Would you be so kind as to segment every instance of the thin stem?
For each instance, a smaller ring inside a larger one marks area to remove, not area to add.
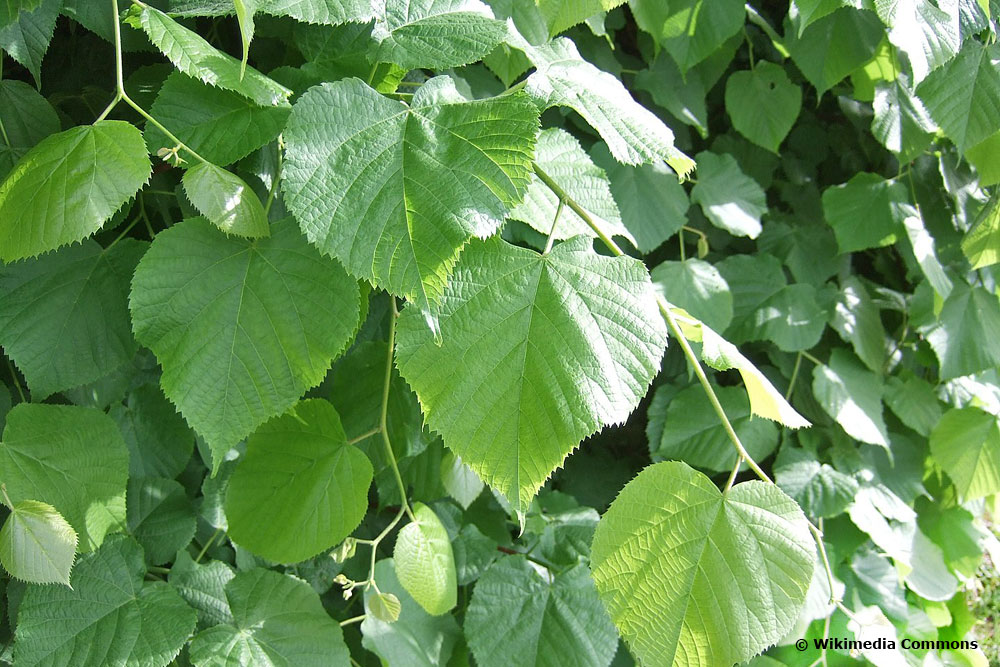
[[[823,362],[818,359],[807,351],[804,350],[800,352],[801,355],[812,362],[817,365],[824,365]]]
[[[373,63],[367,78],[367,85],[371,86],[379,64],[378,61]]]
[[[727,492],[733,485],[738,474],[740,468],[743,461],[742,457],[738,455],[729,477],[724,488],[723,493]]]
[[[563,199],[559,199],[558,205],[556,211],[546,244],[542,254],[547,255],[550,251],[553,245],[555,239],[554,235],[565,203]]]
[[[147,112],[122,91],[122,100],[131,107],[147,121],[158,129],[171,141],[178,147],[184,150],[200,162],[207,164],[212,164],[196,152],[179,139],[156,119]]]
[[[353,445],[381,432],[381,426],[378,426],[354,438],[348,440],[347,443],[349,445]]]
[[[819,552],[827,577],[830,590],[830,598],[829,602],[832,604],[839,604],[840,601],[837,598],[835,593],[834,578],[826,551],[822,533],[810,520],[808,526],[813,535],[818,547]]]
[[[136,224],[142,220],[142,215],[137,214],[133,219],[123,230],[105,249],[106,250],[111,248],[119,241],[130,231],[134,228]]]
[[[3,500],[5,504],[6,504],[8,508],[13,508],[13,504],[9,497],[7,493],[6,486],[5,484],[0,484],[0,493],[2,493]]]
[[[567,206],[576,213],[585,221],[614,255],[619,256],[624,254],[620,247],[608,236],[604,232],[585,209],[572,198],[546,173],[545,173],[536,162],[533,167],[536,174],[543,183]]]
[[[366,617],[365,613],[360,615],[350,618],[340,622],[339,625],[342,627],[350,625],[355,623],[362,622]]]
[[[790,380],[788,388],[784,397],[787,402],[790,399],[799,373],[803,356],[801,350],[797,355],[792,374]]]
[[[169,575],[171,569],[157,566],[149,566],[148,571],[152,573],[165,574]]]
[[[772,42],[778,52],[784,57],[788,57],[789,53],[783,43],[782,39],[764,17],[760,15],[754,7],[747,3],[745,9],[749,22],[762,30]]]
[[[275,198],[277,188],[281,177],[281,173],[283,165],[283,138],[279,135],[277,146],[277,163],[271,186],[269,189],[266,201],[264,207],[266,217],[269,212],[272,204]]]
[[[215,531],[206,542],[201,549],[197,555],[194,561],[196,563],[200,561],[207,551],[223,531],[222,527],[218,527]]]
[[[13,381],[22,402],[28,402],[24,391],[22,387],[16,371],[10,359],[7,357],[6,362]]]
[[[407,501],[406,494],[406,489],[399,470],[388,434],[387,423],[387,414],[394,354],[395,333],[398,314],[395,297],[390,296],[392,307],[390,318],[387,359],[386,364],[379,425],[388,460],[390,464],[400,491],[402,507],[409,516],[412,521],[416,521]]]
[[[104,109],[100,114],[95,121],[95,123],[104,120],[108,115],[118,104],[122,100],[122,96],[117,92],[115,96],[112,100]]]
[[[681,262],[685,262],[686,260],[685,242],[684,237],[684,231],[683,227],[678,230],[679,249],[680,253],[680,258]]]
[[[8,148],[11,148],[11,143],[8,136],[1,119],[0,121],[0,137]]]

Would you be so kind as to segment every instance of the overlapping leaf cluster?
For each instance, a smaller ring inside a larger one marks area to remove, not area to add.
[[[1000,562],[1000,544],[988,524],[1000,509],[1000,308],[995,268],[1000,259],[1000,63],[994,2],[792,0],[788,8],[711,0],[0,0],[0,342],[7,362],[0,385],[4,647],[0,660],[19,665],[613,665],[850,664],[846,652],[794,648],[796,638],[883,636],[947,642],[939,647],[865,653],[872,664],[987,664],[966,600],[985,557]]]

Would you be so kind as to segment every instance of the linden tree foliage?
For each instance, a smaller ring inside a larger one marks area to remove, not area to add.
[[[988,568],[1000,558],[1000,192],[1000,4],[983,0],[794,0],[785,4],[735,0],[0,0],[0,565],[0,664],[155,667],[499,665],[688,667],[838,665],[986,665],[1000,648],[978,617],[997,593]],[[852,653],[815,640],[892,638],[896,647]]]

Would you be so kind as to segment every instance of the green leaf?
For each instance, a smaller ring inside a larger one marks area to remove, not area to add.
[[[932,140],[936,127],[919,98],[913,92],[905,75],[900,74],[894,81],[876,84],[874,104],[874,116],[871,127],[872,133],[887,149],[897,154],[901,162],[907,162],[922,154]]]
[[[798,36],[791,30],[786,36],[786,44],[792,59],[809,82],[822,94],[871,58],[884,34],[882,23],[874,12],[847,7],[836,10],[811,23]]]
[[[38,7],[42,0],[0,0],[0,28],[4,27],[18,18],[20,12],[24,12],[31,11]]]
[[[170,479],[145,477],[129,479],[128,488],[127,522],[130,533],[143,547],[147,561],[155,565],[161,565],[173,560],[177,553],[189,544],[194,536],[196,528],[196,518],[190,501],[180,483]]]
[[[52,505],[80,535],[80,551],[90,551],[101,545],[106,534],[125,526],[125,501],[128,458],[127,450],[115,423],[97,409],[72,406],[20,403],[8,413],[0,450],[0,479],[4,480],[9,498],[15,503],[25,500],[35,500]]]
[[[94,381],[131,361],[136,352],[127,305],[127,284],[146,246],[143,242],[127,239],[106,250],[92,240],[26,261],[0,267],[0,343],[24,375],[34,397],[39,401],[56,392]]]
[[[693,385],[682,390],[672,397],[668,405],[660,438],[650,442],[650,452],[654,460],[679,460],[696,467],[716,472],[732,470],[737,455],[731,440],[700,385]],[[734,429],[747,450],[755,460],[762,460],[768,457],[778,444],[778,428],[769,421],[752,418],[746,391],[738,387],[715,387],[715,391]]]
[[[657,105],[661,106],[682,122],[693,127],[705,138],[708,134],[708,124],[706,102],[707,86],[698,68],[682,74],[669,52],[661,51],[648,68],[639,71],[635,78],[635,88],[647,91]]]
[[[210,221],[226,233],[251,238],[265,237],[269,235],[269,227],[266,213],[256,193],[238,176],[213,164],[199,163],[185,172],[182,180],[186,194],[195,207]]]
[[[339,626],[326,612],[319,598],[306,582],[274,571],[257,568],[238,573],[226,584],[225,592],[234,621],[206,629],[195,636],[190,643],[190,661],[196,666],[238,667],[251,664],[274,665],[294,665],[298,667],[348,667],[349,653]]]
[[[117,422],[129,451],[129,472],[131,477],[157,477],[174,478],[183,471],[191,456],[194,444],[194,435],[172,404],[167,400],[158,385],[148,384],[139,387],[129,393],[127,401],[123,404],[119,403],[111,406],[108,414]]]
[[[614,158],[622,163],[634,165],[664,161],[683,178],[694,169],[694,162],[675,147],[673,133],[660,119],[636,102],[618,79],[583,59],[572,40],[560,38],[541,46],[533,46],[517,33],[507,37],[511,45],[523,51],[537,70],[527,78],[524,90],[543,108],[558,106],[569,107],[581,115],[603,138]]]
[[[483,490],[484,484],[472,469],[467,466],[461,459],[447,450],[442,458],[440,472],[441,482],[448,493],[463,509],[467,509],[473,503]]]
[[[19,666],[80,664],[81,659],[88,662],[92,656],[105,665],[141,665],[149,667],[164,667],[173,661],[195,627],[196,614],[166,582],[142,582],[146,571],[141,547],[123,535],[108,540],[98,551],[80,556],[72,575],[72,588],[57,586],[30,586],[20,604],[13,657]]]
[[[857,481],[852,476],[841,473],[827,463],[820,463],[814,454],[804,449],[783,446],[774,466],[775,481],[779,487],[793,499],[811,516],[819,518],[829,518],[841,514],[853,500],[859,488]]]
[[[886,392],[884,398],[885,402],[901,421],[907,426],[923,436],[928,436],[941,417],[942,411],[939,400],[932,385],[925,380],[915,376],[911,376],[904,381],[898,377],[890,377],[887,381]]]
[[[368,492],[373,474],[371,462],[358,448],[348,444],[338,415],[331,404],[321,399],[309,399],[299,403],[289,412],[262,425],[248,438],[246,455],[239,461],[230,481],[225,505],[230,537],[237,543],[255,553],[277,562],[292,563],[303,561],[339,543],[359,525],[368,507]]]
[[[0,21],[0,49],[27,68],[34,78],[37,88],[41,88],[41,69],[43,59],[49,47],[61,6],[61,0],[43,0],[25,3],[14,21],[7,23]]]
[[[49,135],[59,131],[60,121],[52,105],[33,88],[24,82],[10,79],[0,80],[0,124],[3,128],[6,141],[0,143],[0,182],[28,150]]]
[[[107,120],[50,135],[31,148],[0,185],[0,260],[8,262],[33,256],[88,237],[100,229],[106,221],[142,188],[150,176],[151,167],[141,133],[128,122]]]
[[[826,413],[838,423],[852,437],[862,442],[889,447],[888,433],[884,422],[881,398],[883,389],[880,377],[867,370],[848,352],[842,349],[833,349],[828,365],[816,365],[813,371],[813,392],[817,401]]]
[[[689,258],[682,262],[668,260],[655,267],[650,274],[655,287],[670,303],[682,308],[695,317],[717,330],[724,330],[732,320],[733,310],[733,297],[728,284],[715,267],[699,259]]]
[[[995,45],[987,47],[974,40],[969,40],[955,58],[926,77],[916,89],[916,93],[924,103],[930,115],[961,151],[980,143],[1000,129],[1000,69],[997,64],[1000,59],[1000,46]]]
[[[407,69],[427,68],[440,70],[475,62],[491,52],[507,36],[504,23],[495,19],[489,6],[478,0],[386,0],[382,11],[377,16],[372,35],[379,45],[374,59],[395,63]]]
[[[429,310],[438,299],[463,245],[473,236],[486,237],[496,232],[510,208],[521,200],[531,177],[531,161],[537,128],[537,111],[523,95],[515,94],[489,100],[465,101],[458,93],[452,80],[441,76],[423,85],[408,105],[385,98],[359,80],[349,79],[313,88],[297,102],[284,136],[288,145],[285,173],[285,201],[311,242],[324,253],[337,257],[353,274]]]
[[[827,313],[818,302],[817,290],[811,285],[803,283],[797,283],[784,287],[766,300],[754,313],[754,333],[750,339],[771,340],[781,351],[790,352],[810,349],[819,342],[826,325]]]
[[[917,329],[929,343],[939,360],[941,380],[948,380],[1000,366],[1000,339],[994,333],[1000,330],[1000,306],[997,296],[980,287],[971,287],[963,282],[958,282],[945,302],[937,319],[927,322],[915,322]]]
[[[334,25],[350,22],[366,23],[374,19],[374,3],[369,0],[256,0],[259,11],[276,16],[289,16],[299,21],[308,23]]]
[[[719,262],[716,267],[732,291],[733,315],[732,322],[726,332],[729,337],[739,342],[752,338],[755,334],[756,324],[756,312],[767,300],[782,290],[786,285],[786,277],[780,261],[773,256],[763,253],[756,253],[752,255],[732,255]]]
[[[211,162],[220,165],[228,165],[274,140],[282,130],[290,113],[289,106],[258,106],[246,98],[229,90],[213,87],[175,71],[164,82],[150,110],[151,114],[180,140]],[[155,154],[161,147],[172,148],[174,144],[155,126],[147,124],[144,133],[146,144],[150,152]]]
[[[413,505],[414,520],[402,528],[398,534],[393,554],[396,572],[400,584],[427,613],[436,616],[446,613],[457,604],[457,589],[455,563],[450,541],[443,524],[431,508],[419,502]]]
[[[903,221],[905,230],[919,267],[930,285],[941,299],[946,299],[952,291],[953,283],[946,273],[937,256],[935,239],[926,228],[918,209],[915,215],[908,215]]]
[[[445,444],[489,484],[505,495],[517,511],[523,513],[538,489],[581,440],[605,425],[623,421],[638,403],[656,372],[666,342],[664,323],[657,310],[647,272],[638,261],[625,257],[611,258],[594,255],[589,239],[580,238],[557,245],[547,256],[509,245],[497,239],[468,245],[442,299],[440,319],[443,343],[438,345],[414,308],[405,309],[398,324],[397,361],[402,375],[416,391],[430,426],[443,435]]]
[[[752,239],[761,233],[761,217],[767,210],[765,193],[757,183],[743,172],[731,154],[717,154],[704,151],[695,156],[698,167],[698,180],[691,192],[691,202],[700,204],[705,215],[712,224],[736,236],[747,236]]]
[[[15,503],[10,509],[10,514],[0,531],[0,561],[11,577],[25,582],[39,584],[60,583],[69,586],[77,543],[77,533],[54,507],[46,503],[28,500]]]
[[[815,563],[815,552],[807,521],[798,506],[775,486],[755,481],[738,484],[723,495],[708,478],[682,463],[666,462],[647,467],[623,489],[597,527],[592,550],[592,569],[599,594],[633,653],[641,661],[656,665],[731,664],[748,660],[790,631],[804,602]]]
[[[636,248],[643,253],[648,253],[657,248],[684,225],[689,204],[687,196],[674,173],[661,161],[636,167],[619,163],[611,154],[604,142],[598,142],[592,148],[590,154],[595,163],[605,171],[610,182],[611,192],[620,211],[622,222],[635,240]]]
[[[961,244],[962,250],[971,264],[973,269],[978,269],[1000,263],[1000,204],[1000,198],[994,197],[984,206],[975,223],[963,239]]]
[[[399,599],[391,593],[375,593],[369,600],[368,606],[371,614],[378,620],[390,624],[396,622],[399,618],[402,608]]]
[[[214,47],[196,33],[184,27],[156,8],[144,4],[131,6],[125,13],[125,21],[136,28],[140,28],[146,33],[150,40],[181,72],[211,85],[236,92],[263,106],[285,104],[292,92],[251,67],[247,67],[244,74],[241,62]]]
[[[832,13],[842,7],[863,7],[863,0],[792,0],[789,10],[789,17],[796,27],[799,36],[812,23]]]
[[[844,253],[895,244],[898,234],[903,231],[903,220],[912,209],[908,204],[908,192],[904,184],[894,180],[887,180],[876,174],[861,172],[853,176],[847,183],[827,188],[822,195],[823,213],[829,225],[833,228],[840,252]]]
[[[381,620],[373,613],[374,598],[377,594],[372,588],[364,592],[366,619],[361,623],[362,645],[380,657],[384,664],[411,667],[436,667],[447,664],[457,641],[462,637],[453,615],[431,616],[409,595],[398,581],[393,560],[384,558],[375,565],[375,579],[382,593],[395,595],[401,606],[398,620],[392,623]]]
[[[745,8],[736,0],[683,0],[670,3],[662,14],[658,14],[652,25],[644,21],[656,40],[674,59],[683,73],[709,56],[728,38],[740,30],[745,22]],[[643,15],[652,18],[651,14]]]
[[[525,557],[509,556],[494,563],[476,583],[464,622],[466,637],[478,665],[485,667],[547,665],[554,667],[604,667],[609,665],[617,649],[617,634],[599,599],[586,565],[578,565],[564,572],[538,571]]]
[[[576,139],[562,128],[551,128],[540,132],[536,143],[535,163],[559,185],[573,199],[596,218],[606,233],[622,236],[635,243],[629,230],[623,226],[619,210],[611,191],[609,181],[603,169],[595,165]],[[524,222],[547,236],[553,228],[553,222],[559,207],[559,198],[534,174],[523,201],[510,212],[509,217]],[[596,233],[574,212],[564,205],[552,236],[556,239],[566,239],[579,235],[596,237]]]
[[[539,0],[538,7],[548,26],[549,34],[554,36],[594,16],[610,10],[624,3],[626,0]]]
[[[991,495],[1000,491],[1000,424],[996,416],[973,407],[946,411],[929,436],[929,441],[932,455],[953,481],[963,502]]]
[[[767,61],[758,63],[753,70],[735,72],[728,77],[725,90],[725,106],[735,129],[752,142],[776,153],[780,145],[793,126],[801,108],[802,88],[792,82],[781,66]]]
[[[255,32],[254,14],[256,10],[256,0],[234,0],[234,6],[239,24],[242,50],[241,69],[240,74],[242,79],[245,74],[249,52],[249,47]]]
[[[983,141],[967,149],[964,156],[977,171],[980,186],[985,187],[1000,183],[1000,159],[998,155],[1000,151],[1000,130]]]
[[[841,283],[841,287],[830,321],[831,327],[835,329],[844,341],[850,343],[856,355],[872,371],[881,374],[887,358],[886,341],[886,334],[881,321],[878,307],[870,296],[863,282],[855,276],[847,276]]]
[[[251,241],[227,236],[202,218],[179,222],[159,234],[139,265],[133,278],[130,305],[137,340],[154,352],[163,368],[161,387],[192,427],[204,437],[213,454],[212,469],[217,470],[226,451],[270,418],[286,411],[307,389],[321,382],[330,364],[355,334],[360,309],[358,286],[335,263],[319,256],[302,238],[290,219],[273,224],[271,237]]]
[[[168,580],[170,585],[177,590],[187,603],[197,611],[200,627],[232,623],[233,618],[225,592],[225,587],[236,574],[229,565],[219,560],[210,560],[203,564],[196,563],[187,551],[180,551],[171,567]]]
[[[925,79],[929,73],[955,56],[961,43],[959,24],[946,10],[939,8],[927,0],[883,0],[874,4],[879,16],[890,29],[888,35],[890,42],[906,54],[916,84]]]

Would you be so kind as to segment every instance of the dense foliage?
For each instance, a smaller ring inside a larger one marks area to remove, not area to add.
[[[30,665],[483,665],[845,665],[985,665],[998,648],[976,618],[997,615],[999,542],[990,529],[1000,496],[1000,205],[1000,66],[995,3],[984,0],[798,0],[754,6],[730,0],[226,0],[0,0],[0,342],[7,361],[0,375],[2,662]],[[871,649],[819,644],[825,639],[884,640]]]

